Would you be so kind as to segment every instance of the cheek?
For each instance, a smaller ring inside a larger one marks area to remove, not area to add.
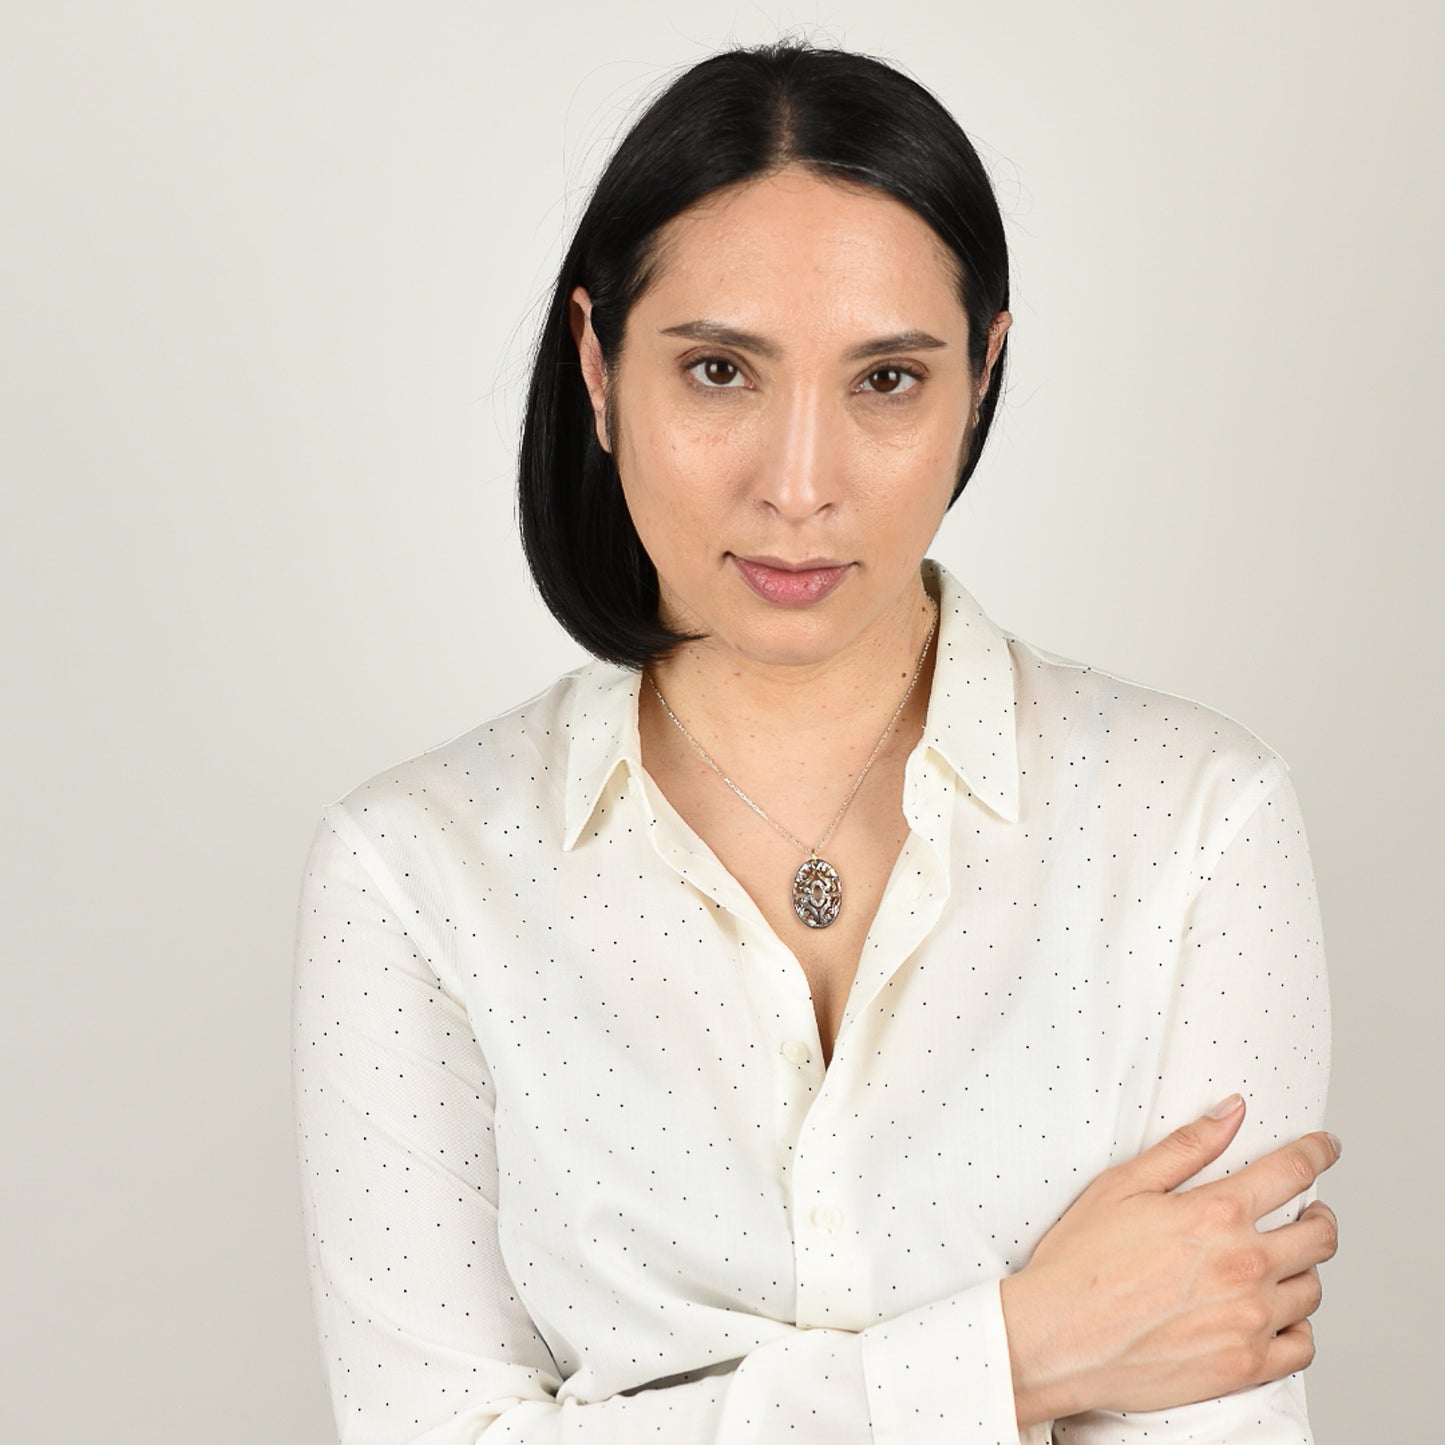
[[[917,425],[881,431],[860,439],[852,462],[860,499],[866,498],[868,511],[880,514],[879,524],[895,532],[912,531],[942,517],[956,482],[967,442],[964,424],[931,419]]]
[[[665,522],[680,524],[723,515],[746,487],[757,448],[756,428],[745,423],[728,426],[717,417],[671,417],[641,422],[634,434],[636,442],[625,450],[628,500]]]

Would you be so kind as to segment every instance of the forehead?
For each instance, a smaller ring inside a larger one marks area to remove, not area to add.
[[[845,328],[889,323],[965,327],[954,255],[920,214],[880,189],[826,179],[795,165],[781,171],[715,192],[669,221],[659,233],[655,279],[638,304],[656,312],[682,310],[711,315],[726,307],[731,316],[760,309],[780,321],[792,315]]]

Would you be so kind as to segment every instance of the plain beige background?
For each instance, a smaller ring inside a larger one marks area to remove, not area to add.
[[[1441,29],[1433,6],[1283,0],[1161,3],[632,4],[37,3],[8,5],[0,29],[0,352],[5,654],[4,1322],[0,1438],[18,1445],[291,1445],[332,1439],[307,1290],[293,1146],[289,1030],[292,930],[305,845],[325,801],[533,693],[581,658],[530,592],[513,530],[512,455],[536,310],[606,149],[646,95],[721,43],[775,38],[782,26],[896,60],[939,94],[978,141],[1006,214],[1015,267],[1011,383],[988,455],[934,548],[1000,623],[1040,645],[1220,708],[1250,726],[1292,763],[1318,874],[1336,1014],[1330,1119],[1346,1150],[1321,1191],[1341,1217],[1309,1385],[1319,1442],[1351,1445],[1431,1434],[1440,1349],[1438,820],[1442,811],[1440,648]]]

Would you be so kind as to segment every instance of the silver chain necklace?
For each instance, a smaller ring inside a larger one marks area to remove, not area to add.
[[[650,672],[648,680],[664,711],[703,760],[742,801],[780,834],[809,855],[794,876],[792,887],[792,906],[801,922],[812,928],[826,928],[835,921],[841,909],[842,885],[837,869],[817,854],[831,836],[854,798],[903,711],[919,678],[938,623],[938,610],[936,606],[929,630],[909,685],[868,759],[824,834],[812,848],[773,819],[732,781],[702,747],[668,705]]]

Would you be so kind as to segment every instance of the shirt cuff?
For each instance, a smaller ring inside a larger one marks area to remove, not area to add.
[[[1012,1386],[1012,1370],[998,1280],[994,1280],[926,1304],[860,1331],[864,1374],[875,1445],[1048,1445],[1050,1430],[1047,1422],[1019,1432]]]

